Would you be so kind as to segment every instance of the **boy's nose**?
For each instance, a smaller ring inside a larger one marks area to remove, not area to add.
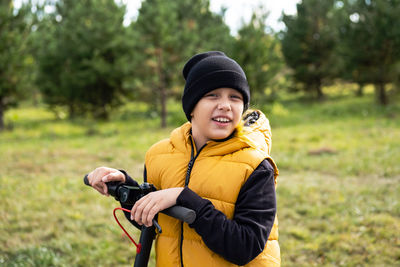
[[[221,100],[218,104],[218,108],[219,110],[223,110],[230,111],[231,110],[231,106],[229,102],[230,101],[225,100]]]

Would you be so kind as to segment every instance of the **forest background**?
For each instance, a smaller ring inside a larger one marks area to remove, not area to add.
[[[82,184],[83,175],[97,166],[105,165],[126,170],[140,182],[145,151],[155,142],[167,137],[171,130],[186,121],[179,102],[184,82],[181,72],[184,62],[193,54],[209,50],[222,50],[244,67],[252,92],[252,107],[261,109],[270,120],[273,134],[272,156],[278,164],[280,173],[277,190],[283,266],[394,266],[400,263],[400,206],[399,202],[400,184],[400,104],[400,0],[303,0],[298,3],[296,15],[281,15],[285,28],[277,33],[267,24],[268,10],[263,4],[254,10],[250,20],[242,23],[235,35],[223,20],[227,9],[211,12],[209,0],[143,1],[136,18],[127,25],[124,21],[126,6],[121,2],[102,0],[26,2],[16,8],[14,1],[5,0],[0,6],[0,266],[130,266],[133,260],[134,249],[112,219],[112,208],[118,204],[109,198],[104,198]]]

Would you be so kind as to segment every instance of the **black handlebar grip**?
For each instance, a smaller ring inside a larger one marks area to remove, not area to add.
[[[117,192],[118,187],[121,183],[117,181],[108,182],[106,183],[107,187],[108,193],[113,196],[117,198],[115,199],[119,201],[119,196],[117,196]],[[84,177],[84,184],[88,186],[91,186],[88,179],[88,175],[87,173]]]
[[[161,212],[167,215],[175,218],[190,224],[194,222],[196,218],[196,214],[193,210],[180,206],[173,206],[169,208],[162,211]]]
[[[91,186],[88,180],[88,175],[87,173],[84,177],[84,181],[85,185]]]

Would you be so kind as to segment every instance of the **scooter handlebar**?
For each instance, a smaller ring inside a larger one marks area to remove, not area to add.
[[[196,212],[192,210],[182,206],[179,206],[175,205],[160,212],[172,217],[178,219],[187,223],[190,224],[194,222],[196,218]],[[83,181],[84,179],[84,184],[88,186],[91,186],[88,179],[88,175],[85,175]],[[109,183],[108,183],[106,183],[106,184],[109,189]],[[116,182],[109,182],[114,183],[113,185],[114,187]]]

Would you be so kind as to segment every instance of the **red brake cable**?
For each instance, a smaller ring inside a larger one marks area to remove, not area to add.
[[[136,247],[136,253],[139,254],[141,250],[141,244],[139,243],[137,244],[124,228],[119,221],[116,215],[116,210],[124,210],[122,211],[130,212],[130,210],[118,207],[113,210],[113,214],[116,221],[121,228],[124,232],[126,234]]]

